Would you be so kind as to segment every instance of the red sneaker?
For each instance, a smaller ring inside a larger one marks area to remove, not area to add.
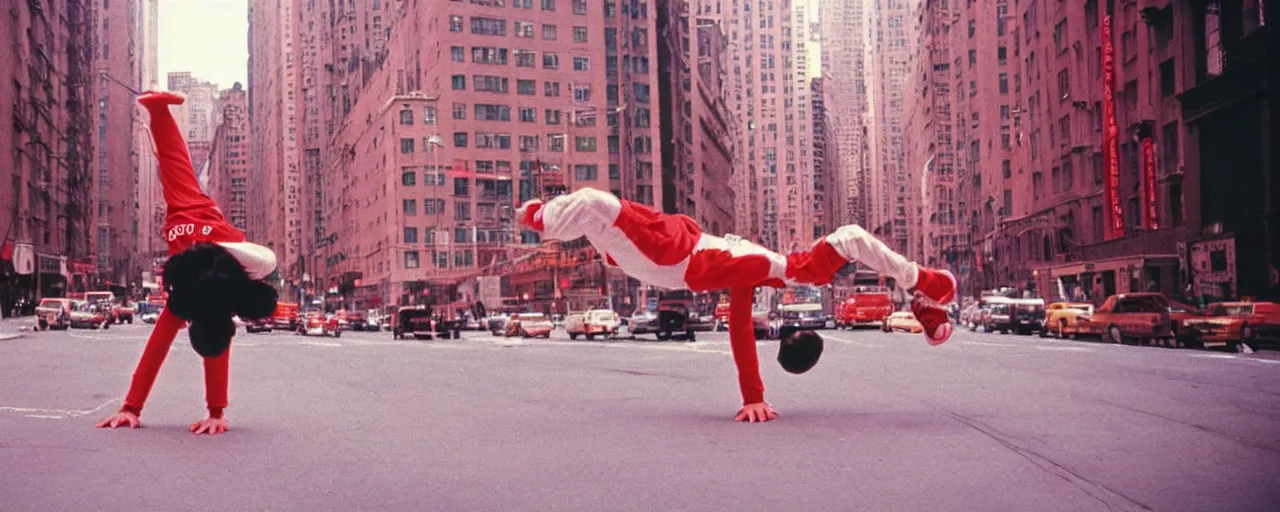
[[[541,210],[544,203],[540,200],[535,199],[531,199],[520,206],[516,211],[516,217],[519,223],[529,229],[542,233],[544,229]]]
[[[923,328],[927,342],[932,346],[937,346],[947,341],[953,332],[953,325],[945,311],[940,308],[930,305],[918,298],[911,302],[912,311],[916,318]]]
[[[955,298],[957,287],[957,282],[953,274],[946,270],[940,270],[922,267],[918,268],[918,277],[916,285],[911,291],[923,296],[935,306],[939,307],[949,305]]]
[[[137,101],[147,107],[155,106],[178,105],[185,103],[185,97],[176,93],[161,91],[148,91],[139,97]]]

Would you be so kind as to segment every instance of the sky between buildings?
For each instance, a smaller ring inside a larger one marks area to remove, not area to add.
[[[247,87],[248,31],[248,0],[159,0],[158,33],[158,60],[160,87],[166,88],[168,72],[190,71],[197,78],[213,82],[221,89],[230,88],[237,80]]]

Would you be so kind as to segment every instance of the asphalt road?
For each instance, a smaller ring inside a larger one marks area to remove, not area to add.
[[[129,510],[315,511],[624,510],[1052,511],[1057,510],[1280,511],[1280,358],[1274,353],[1240,355],[959,332],[947,344],[931,349],[919,335],[830,331],[823,361],[806,376],[787,376],[775,364],[776,344],[760,343],[768,397],[782,415],[776,422],[751,425],[730,421],[740,404],[725,336],[705,334],[698,343],[509,341],[477,333],[460,342],[392,341],[390,334],[345,333],[340,339],[241,334],[233,348],[230,433],[215,437],[193,437],[186,426],[204,416],[200,361],[180,337],[145,409],[142,430],[96,430],[92,424],[117,408],[149,327],[139,324],[98,331],[36,333],[0,342],[0,509],[7,512]]]

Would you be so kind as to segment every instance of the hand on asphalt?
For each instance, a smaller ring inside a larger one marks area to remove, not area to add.
[[[745,405],[735,417],[735,421],[758,422],[764,422],[778,418],[778,413],[767,403],[760,402]]]
[[[197,435],[205,434],[212,435],[216,435],[228,431],[229,427],[227,420],[220,418],[207,418],[198,422],[194,423],[190,426],[190,430]]]
[[[114,429],[121,426],[127,425],[132,428],[138,428],[140,425],[140,420],[138,416],[132,413],[125,411],[120,411],[108,417],[97,424],[96,428],[109,428]]]

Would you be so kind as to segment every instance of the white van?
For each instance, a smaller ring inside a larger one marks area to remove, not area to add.
[[[603,336],[607,337],[615,335],[621,322],[619,315],[614,311],[606,309],[596,309],[583,312],[573,313],[568,315],[565,320],[565,329],[571,339],[575,340],[580,336],[584,336],[589,340],[594,340],[596,336]]]

